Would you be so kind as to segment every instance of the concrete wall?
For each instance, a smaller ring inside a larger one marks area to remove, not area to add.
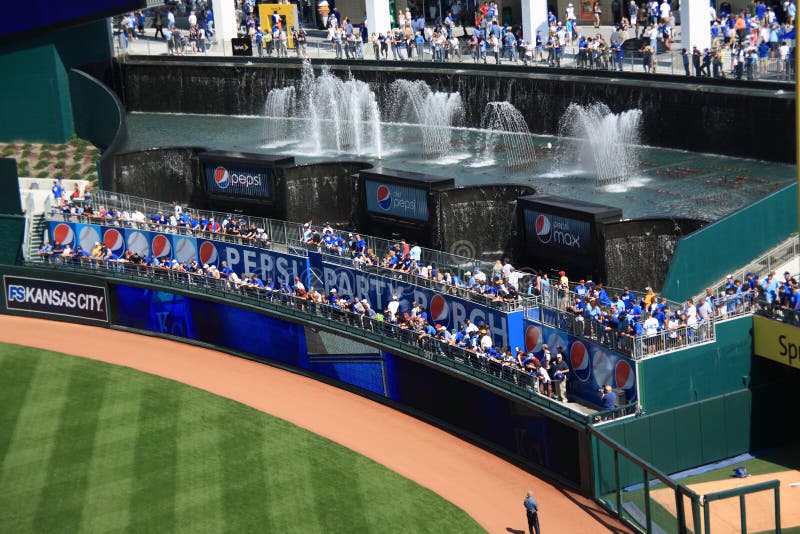
[[[424,80],[436,91],[460,92],[465,106],[467,124],[478,127],[484,109],[489,101],[508,100],[523,113],[531,132],[556,135],[563,113],[571,103],[587,104],[604,101],[614,113],[634,108],[642,109],[643,142],[650,145],[787,162],[795,161],[794,92],[777,91],[770,85],[756,85],[728,80],[695,85],[680,77],[665,76],[655,79],[630,73],[590,73],[563,68],[555,76],[552,70],[513,68],[488,68],[461,63],[457,72],[430,63],[398,67],[367,62],[339,62],[327,60],[331,70],[343,77],[350,75],[371,84],[381,104],[387,100],[389,83],[399,78]],[[120,88],[127,109],[136,111],[235,114],[262,114],[265,97],[255,99],[252,95],[266,95],[271,88],[300,84],[300,61],[257,61],[250,65],[236,60],[213,64],[184,59],[182,63],[166,65],[156,58],[130,60],[121,66],[123,84]],[[761,131],[760,141],[756,143],[741,135],[741,131]],[[773,124],[772,128],[764,129],[763,124]]]

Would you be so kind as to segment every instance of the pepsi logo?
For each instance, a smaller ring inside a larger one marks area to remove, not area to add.
[[[70,225],[63,223],[58,223],[53,230],[52,240],[54,244],[65,245],[67,244],[72,245],[74,240],[74,233],[72,228]]]
[[[390,189],[384,185],[380,185],[377,189],[377,193],[376,193],[378,205],[384,210],[388,210],[391,206],[392,202],[391,193]]]
[[[552,238],[552,225],[550,219],[546,216],[541,214],[536,217],[535,223],[535,229],[537,237],[541,243],[549,243]]]
[[[526,352],[538,352],[542,350],[542,340],[543,336],[541,331],[539,327],[531,325],[527,328],[525,332],[525,348]]]
[[[128,248],[133,252],[143,257],[147,256],[149,247],[148,240],[144,233],[140,232],[132,232],[128,234]]]
[[[620,359],[617,363],[614,371],[616,387],[628,390],[635,386],[635,375],[632,367],[628,361]]]
[[[82,225],[78,231],[78,243],[84,250],[91,251],[95,245],[95,243],[100,241],[100,236],[98,228],[94,226]]]
[[[568,347],[568,343],[567,339],[565,335],[554,330],[547,335],[547,342],[549,349],[553,355],[555,355],[558,347],[564,348]]]
[[[159,258],[169,256],[171,252],[171,244],[169,239],[167,236],[159,234],[154,237],[152,241],[152,256]]]
[[[430,315],[433,321],[438,322],[447,320],[449,313],[449,308],[447,302],[442,296],[437,294],[432,299],[430,305]]]
[[[113,253],[119,256],[121,256],[124,251],[125,244],[123,236],[119,230],[115,229],[107,229],[103,236],[103,245],[109,249]]]
[[[212,242],[206,241],[200,245],[199,252],[199,259],[201,264],[207,264],[211,265],[216,263],[218,258],[218,252],[215,245]]]
[[[229,186],[230,182],[230,177],[229,173],[227,169],[221,166],[220,166],[215,169],[214,174],[214,180],[216,185],[221,189],[225,189]]]
[[[587,382],[591,375],[591,368],[589,364],[590,360],[589,352],[586,346],[581,341],[575,341],[570,348],[569,357],[571,368],[577,378],[583,382]]]
[[[608,385],[612,384],[613,374],[613,363],[607,354],[602,350],[596,348],[593,352],[592,357],[592,369],[595,381],[597,386]]]
[[[174,245],[174,256],[180,263],[189,262],[197,259],[196,241],[192,238],[180,237],[175,240]]]

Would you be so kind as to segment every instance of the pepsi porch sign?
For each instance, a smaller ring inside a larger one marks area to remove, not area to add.
[[[244,166],[218,162],[206,161],[203,165],[207,193],[227,196],[262,199],[272,199],[272,171],[267,169]]]
[[[546,247],[572,251],[578,253],[588,252],[591,246],[591,224],[587,222],[532,210],[526,208],[524,215],[527,240],[529,245]]]
[[[373,214],[389,216],[426,222],[428,221],[428,214],[427,193],[425,189],[405,186],[392,183],[385,183],[366,179],[365,186],[367,210]]]

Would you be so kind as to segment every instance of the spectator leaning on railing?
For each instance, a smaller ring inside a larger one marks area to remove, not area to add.
[[[43,261],[59,265],[92,269],[105,269],[115,272],[133,274],[153,280],[166,280],[182,282],[199,287],[209,287],[253,296],[330,317],[335,317],[365,329],[374,329],[376,324],[385,325],[385,331],[415,344],[434,348],[448,346],[463,351],[461,358],[468,364],[476,364],[487,372],[563,402],[567,401],[565,386],[569,370],[563,362],[560,346],[555,362],[545,357],[541,362],[531,353],[524,353],[518,346],[514,352],[496,344],[487,324],[476,325],[467,320],[460,327],[449,330],[444,326],[431,321],[424,307],[414,301],[409,311],[400,310],[397,296],[382,310],[375,310],[367,299],[349,298],[338,294],[336,288],[331,288],[327,296],[311,286],[308,291],[299,279],[274,281],[270,278],[263,280],[257,273],[236,275],[223,261],[219,269],[213,265],[201,265],[196,261],[182,262],[166,257],[145,257],[128,250],[119,258],[98,242],[91,253],[78,249],[74,251],[68,246],[51,246],[46,242],[39,251]],[[438,342],[432,346],[428,341]],[[553,380],[558,384],[553,388]]]

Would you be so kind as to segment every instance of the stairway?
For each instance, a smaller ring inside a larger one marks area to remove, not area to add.
[[[38,251],[44,240],[44,234],[47,228],[47,222],[44,213],[32,215],[30,227],[27,250],[25,250],[25,257],[26,261],[38,261]]]

